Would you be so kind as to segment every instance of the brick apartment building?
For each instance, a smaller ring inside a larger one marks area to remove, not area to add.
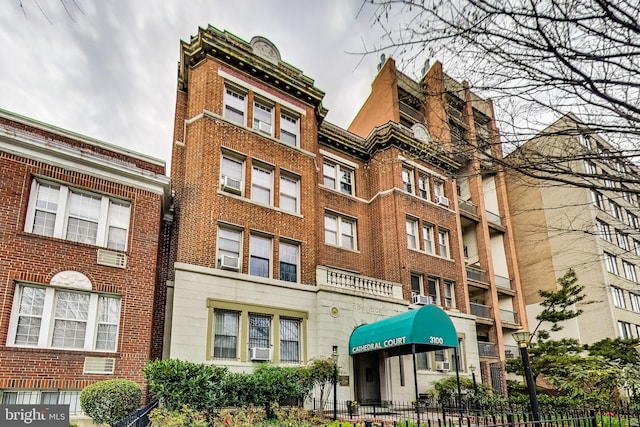
[[[144,385],[141,369],[152,356],[152,327],[160,237],[164,215],[168,211],[169,183],[162,161],[4,111],[0,109],[0,196],[3,200],[0,233],[0,401],[4,404],[69,403],[72,416],[80,414],[79,393],[82,388],[98,380],[127,377]]]
[[[213,363],[243,372],[263,360],[295,365],[336,352],[343,377],[338,398],[370,402],[413,399],[415,390],[411,378],[411,357],[380,351],[357,354],[348,346],[355,328],[426,305],[442,307],[456,328],[462,375],[470,375],[471,366],[480,367],[483,381],[501,392],[504,385],[503,362],[513,348],[510,332],[527,326],[512,241],[503,174],[473,151],[469,156],[456,150],[467,141],[498,142],[490,103],[474,96],[468,89],[444,75],[439,64],[432,68],[421,85],[396,70],[392,59],[384,63],[372,87],[372,95],[347,131],[324,120],[323,93],[303,72],[282,61],[275,45],[260,36],[246,41],[210,26],[181,45],[171,176],[175,195],[175,218],[172,243],[173,275],[167,283],[165,357]],[[417,354],[417,379],[420,392],[456,366],[452,349]],[[498,144],[487,144],[486,149],[499,156]]]

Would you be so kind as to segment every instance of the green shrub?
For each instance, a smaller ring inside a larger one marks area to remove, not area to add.
[[[180,410],[170,411],[165,408],[157,408],[151,411],[149,415],[149,419],[151,422],[151,427],[206,427],[209,425],[204,414],[203,413],[194,411],[185,405]]]
[[[291,399],[300,398],[303,394],[303,388],[299,369],[292,367],[280,367],[269,364],[261,364],[255,370],[253,374],[253,381],[255,388],[255,394],[252,399],[255,404],[264,406],[268,418],[273,418],[272,405]]]
[[[206,411],[225,403],[224,399],[225,379],[228,373],[227,368],[170,359],[168,360],[155,360],[148,363],[143,370],[149,386],[149,390],[152,395],[158,398],[169,411],[176,411],[181,409],[186,405],[196,411]]]
[[[80,397],[81,408],[85,414],[92,418],[95,423],[100,424],[112,424],[122,419],[135,410],[139,408],[142,394],[141,387],[136,383],[132,381],[123,379],[108,380],[100,381],[86,387],[82,391]]]

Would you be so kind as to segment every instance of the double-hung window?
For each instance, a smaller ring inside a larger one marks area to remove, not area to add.
[[[280,199],[279,204],[280,209],[288,212],[297,213],[299,212],[299,206],[300,178],[293,175],[285,174],[281,172],[280,183],[280,191],[279,195]]]
[[[623,220],[623,216],[622,209],[618,204],[610,200],[609,202],[611,215],[618,219],[622,221]]]
[[[242,241],[242,231],[233,228],[219,227],[218,232],[218,261],[220,267],[229,269],[238,270],[240,269],[240,265]]]
[[[273,133],[273,107],[266,104],[266,103],[258,101],[254,101],[253,116],[253,128],[261,132],[271,136]]]
[[[431,200],[429,182],[429,178],[427,175],[419,173],[418,176],[418,195],[422,198],[426,200]]]
[[[640,313],[640,295],[633,293],[630,292],[629,294],[631,305],[631,309],[635,312]]]
[[[639,217],[634,214],[629,212],[627,214],[628,221],[630,226],[636,230],[639,230],[640,228],[640,222],[638,218]]]
[[[252,169],[251,190],[251,200],[267,205],[272,205],[273,171],[255,164]]]
[[[418,232],[418,220],[411,218],[406,218],[406,223],[407,243],[409,249],[419,249]]]
[[[634,249],[634,251],[635,255],[640,256],[640,241],[633,239]]]
[[[301,319],[281,317],[280,320],[280,362],[299,362],[301,359],[300,345]]]
[[[250,313],[249,316],[249,348],[270,348],[271,336],[271,327],[272,317],[269,315]]]
[[[604,196],[599,192],[595,190],[591,190],[591,197],[593,205],[597,207],[602,210],[606,209],[605,208],[604,201]]]
[[[624,260],[622,262],[624,274],[626,279],[631,280],[629,281],[637,282],[637,277],[635,268],[634,264],[628,262]]]
[[[224,154],[222,157],[221,164],[221,186],[223,191],[225,191],[237,194],[242,194],[244,187],[243,181],[244,169],[244,160]]]
[[[446,307],[450,308],[454,308],[455,306],[455,297],[454,282],[453,282],[449,280],[444,280],[443,284],[444,290],[444,302]]]
[[[285,113],[281,113],[280,128],[280,140],[288,145],[297,146],[299,145],[299,136],[300,132],[299,123],[299,118],[289,114]]]
[[[614,181],[610,179],[604,179],[604,186],[607,188],[615,188],[616,186],[615,181]]]
[[[411,287],[412,297],[416,295],[422,295],[423,293],[423,275],[416,273],[411,273]]]
[[[223,359],[235,359],[238,357],[237,353],[240,318],[240,313],[235,311],[219,309],[214,310],[214,329],[213,352],[213,357]]]
[[[622,321],[618,321],[618,326],[619,334],[621,339],[628,339],[632,338],[631,327],[630,323]]]
[[[271,273],[272,257],[271,259],[272,249],[272,238],[252,234],[250,237],[250,251],[249,270],[249,274],[262,277],[270,277]]]
[[[623,289],[615,287],[611,287],[611,289],[613,300],[614,306],[621,308],[625,308],[626,306],[624,297],[624,293]]]
[[[438,291],[438,279],[430,277],[428,278],[427,279],[427,288],[425,291],[426,294],[430,296],[432,300],[435,304],[439,304]]]
[[[612,238],[611,229],[608,223],[605,222],[598,219],[596,221],[598,232],[601,238],[610,242],[612,241]]]
[[[65,186],[44,181],[34,180],[32,184],[32,191],[25,224],[25,232],[61,238],[71,241],[105,247],[116,250],[125,251],[127,246],[130,217],[130,204],[122,200],[112,199],[106,196],[81,191]]]
[[[402,170],[402,174],[403,190],[409,193],[413,193],[414,189],[414,173],[412,169],[403,166]]]
[[[615,255],[605,252],[604,253],[604,257],[606,269],[609,273],[615,274],[617,275],[618,273],[617,258]]]
[[[356,221],[337,215],[326,213],[324,218],[325,230],[325,243],[331,245],[339,246],[348,249],[356,250]]]
[[[442,181],[438,180],[434,182],[434,195],[437,197],[444,197],[444,184]]]
[[[280,241],[279,252],[280,263],[279,268],[280,280],[291,282],[298,282],[299,260],[299,245]]]
[[[434,226],[426,224],[428,225],[423,225],[423,233],[424,249],[426,253],[433,254],[434,252]]]
[[[47,348],[76,349],[88,351],[116,351],[121,302],[120,298],[95,293],[49,287],[40,287],[25,285],[19,285],[16,290],[16,304],[11,323],[9,340],[13,345],[22,346]]]
[[[628,235],[616,229],[616,233],[617,241],[619,247],[628,251],[630,248],[628,239]]]
[[[438,231],[438,240],[439,246],[440,256],[446,258],[450,258],[449,249],[449,234],[448,230],[442,230],[442,229]]]
[[[338,163],[325,160],[323,164],[323,184],[324,186],[341,192],[347,194],[354,195],[354,170]]]
[[[597,168],[594,162],[593,162],[589,160],[585,160],[584,163],[585,168],[585,172],[588,174],[595,175],[597,174]]]
[[[225,87],[224,104],[224,117],[233,122],[240,125],[245,125],[246,99],[245,101],[246,95],[238,89],[227,86]]]

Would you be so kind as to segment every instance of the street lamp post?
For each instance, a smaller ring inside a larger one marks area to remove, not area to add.
[[[337,393],[338,371],[338,346],[333,346],[332,353],[332,358],[334,362],[333,383],[333,421],[337,420]]]
[[[528,351],[528,345],[531,335],[530,331],[519,331],[512,334],[513,338],[518,344],[519,350],[523,365],[532,414],[532,417],[536,427],[538,427],[540,419],[538,402],[536,394],[535,385],[531,369]]]
[[[473,385],[474,393],[474,397],[477,397],[477,385],[475,373],[476,368],[474,365],[470,365],[469,368],[470,372],[471,370]]]

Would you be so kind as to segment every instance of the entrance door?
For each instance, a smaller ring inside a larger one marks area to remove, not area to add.
[[[381,404],[380,377],[380,367],[379,352],[368,352],[360,354],[354,356],[355,390],[355,396],[357,401],[362,404]]]

